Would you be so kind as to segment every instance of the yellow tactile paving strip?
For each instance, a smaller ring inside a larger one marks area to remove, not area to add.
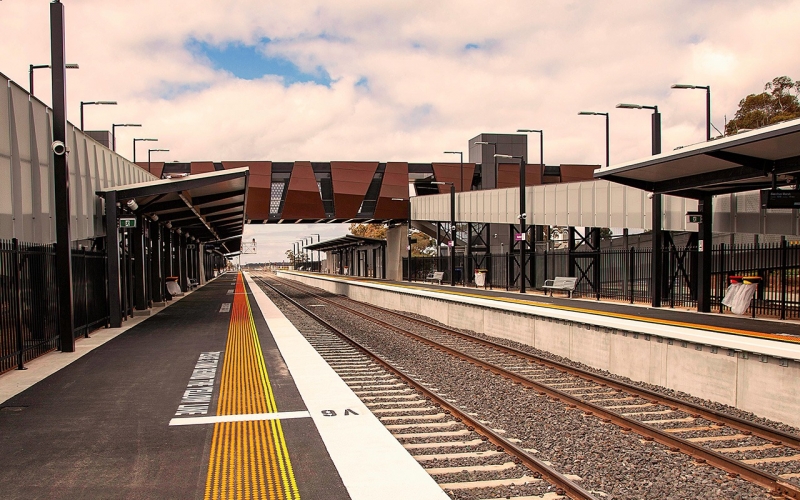
[[[760,332],[686,322],[654,318],[576,307],[496,296],[491,296],[446,289],[434,289],[398,283],[388,283],[367,279],[341,276],[337,276],[338,279],[411,289],[425,291],[434,291],[438,293],[512,303],[573,312],[592,314],[602,316],[656,324],[680,327],[719,333],[781,341],[791,343],[800,343],[800,338],[792,336]]]
[[[215,423],[214,428],[205,491],[205,499],[266,499],[295,500],[300,498],[280,420]],[[222,370],[217,415],[236,415],[278,412],[242,277],[240,273],[237,280]]]

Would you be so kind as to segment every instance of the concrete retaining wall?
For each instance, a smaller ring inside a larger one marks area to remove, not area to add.
[[[432,298],[379,287],[366,287],[355,282],[330,281],[309,276],[288,274],[283,276],[356,300],[395,310],[424,315],[444,324],[522,343],[600,369],[635,380],[666,387],[735,407],[800,428],[800,362],[709,345],[687,342],[661,335],[652,335],[500,309],[502,303],[495,308],[459,303],[457,297]]]

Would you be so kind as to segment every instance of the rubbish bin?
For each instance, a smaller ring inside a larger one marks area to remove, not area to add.
[[[475,272],[475,283],[477,287],[485,287],[485,283],[487,271],[486,269],[476,269]]]
[[[178,283],[179,277],[174,276],[172,277],[166,277],[166,289],[167,295],[169,300],[176,296],[182,296],[183,293]]]

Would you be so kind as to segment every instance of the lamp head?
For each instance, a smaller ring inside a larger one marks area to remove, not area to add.
[[[641,105],[624,103],[616,104],[616,108],[625,109],[641,109],[644,107]]]

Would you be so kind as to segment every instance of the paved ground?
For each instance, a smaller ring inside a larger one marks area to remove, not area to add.
[[[0,405],[0,498],[204,498],[206,491],[209,459],[215,424],[175,426],[168,425],[186,396],[187,386],[204,353],[221,353],[207,414],[215,415],[231,313],[219,311],[222,303],[232,303],[235,275],[227,274],[201,288]],[[349,498],[311,418],[280,421],[301,498]],[[278,412],[305,411],[305,406],[253,300],[253,316]]]

